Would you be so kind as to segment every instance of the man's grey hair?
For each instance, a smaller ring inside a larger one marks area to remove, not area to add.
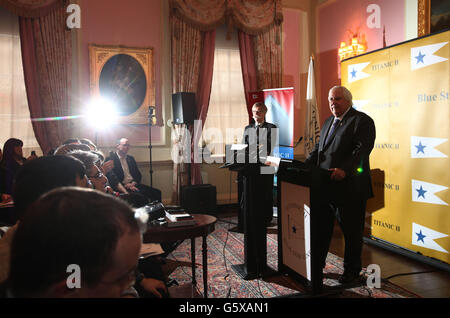
[[[125,139],[129,141],[129,139],[125,137],[122,137],[116,140],[116,146],[120,145],[121,141]]]
[[[350,105],[353,105],[352,99],[352,95],[351,93],[346,87],[342,86],[335,86],[331,88],[329,92],[330,92],[336,89],[341,89],[344,97],[346,100],[350,102]]]
[[[253,104],[252,108],[256,106],[259,107],[260,107],[264,110],[263,111],[267,112],[267,106],[262,102],[257,102]]]

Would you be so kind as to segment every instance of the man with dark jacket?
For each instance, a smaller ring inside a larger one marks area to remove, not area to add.
[[[128,192],[138,192],[149,198],[150,201],[161,201],[161,191],[150,187],[141,183],[142,176],[139,170],[136,162],[133,156],[127,154],[130,148],[130,144],[128,138],[121,138],[116,145],[117,152],[110,152],[109,158],[105,160],[114,160],[114,167],[107,175],[113,188],[116,186],[115,182],[111,182],[111,180],[116,180],[122,184]]]
[[[257,102],[252,106],[253,122],[245,127],[242,142],[243,144],[247,144],[249,149],[249,163],[264,163],[266,157],[272,154],[275,144],[272,144],[272,140],[277,141],[277,126],[264,120],[267,112],[267,108],[263,102]],[[258,176],[258,191],[261,196],[259,199],[261,204],[261,216],[264,220],[264,224],[270,227],[273,216],[273,187],[274,179],[273,174],[263,174]],[[242,177],[241,175],[237,177],[241,183]],[[241,188],[239,192],[244,191]],[[241,203],[241,208],[243,205],[243,201]],[[240,200],[242,201],[242,193]],[[243,184],[239,186],[242,188]]]
[[[366,114],[352,108],[352,96],[350,91],[342,86],[336,86],[330,89],[328,99],[332,115],[325,122],[321,130],[319,143],[315,147],[306,160],[305,163],[329,170],[331,174],[329,183],[323,187],[320,211],[320,235],[322,243],[320,253],[320,266],[325,267],[325,262],[333,231],[334,222],[336,218],[343,232],[345,241],[344,273],[338,281],[342,284],[347,284],[355,282],[359,279],[359,274],[362,268],[361,258],[365,211],[367,199],[373,196],[370,173],[369,156],[374,146],[375,136],[375,128],[374,121]]]

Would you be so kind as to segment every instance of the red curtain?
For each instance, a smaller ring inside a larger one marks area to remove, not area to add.
[[[64,120],[64,116],[69,116],[71,67],[71,40],[70,31],[65,29],[65,8],[58,8],[46,16],[35,18],[19,18],[22,55],[25,82],[30,113],[36,138],[44,154],[57,147],[71,135],[71,120]]]
[[[206,118],[208,110],[212,83],[214,60],[215,38],[215,30],[204,32],[204,37],[201,57],[199,78],[197,91],[196,95],[197,99],[197,119],[201,121],[201,128],[203,128]],[[198,146],[200,135],[200,131],[194,131],[191,146],[191,184],[202,184],[202,180],[200,170],[200,164],[194,162],[194,149],[196,144]]]
[[[251,106],[248,100],[248,92],[256,91],[258,90],[257,79],[257,75],[255,62],[253,41],[250,35],[238,29],[238,36],[241,64],[243,80],[248,114],[249,116],[249,123],[252,118]]]

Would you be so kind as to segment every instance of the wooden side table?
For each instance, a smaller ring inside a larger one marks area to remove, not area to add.
[[[195,272],[195,237],[202,237],[202,250],[203,272],[204,294],[204,298],[207,298],[207,236],[214,231],[217,219],[214,216],[201,214],[192,214],[196,223],[195,225],[178,227],[154,226],[149,227],[143,236],[143,243],[161,243],[180,240],[191,239],[191,252],[192,274],[192,283],[195,287],[197,283]]]

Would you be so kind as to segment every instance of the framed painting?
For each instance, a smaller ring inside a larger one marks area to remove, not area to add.
[[[445,30],[450,28],[450,1],[446,0],[418,0],[418,37]]]
[[[148,124],[148,106],[155,106],[155,95],[153,61],[153,48],[138,48],[118,46],[104,46],[89,44],[90,68],[90,87],[91,97],[101,97],[109,100],[116,105],[119,115],[118,122],[122,124]]]

